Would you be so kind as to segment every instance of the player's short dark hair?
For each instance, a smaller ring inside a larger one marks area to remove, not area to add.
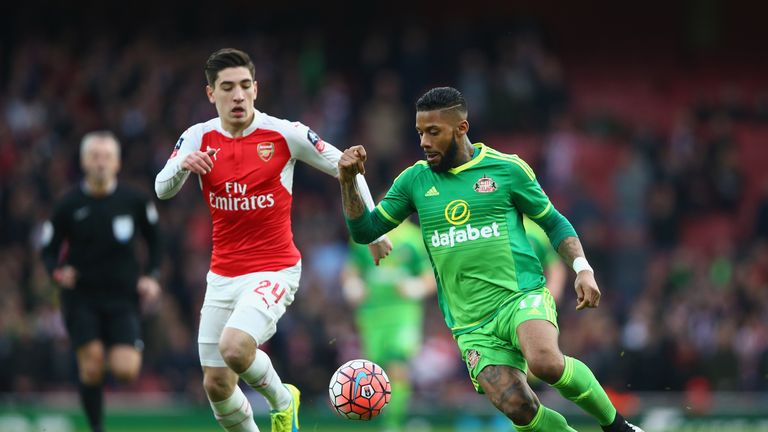
[[[220,71],[227,68],[236,67],[245,67],[250,71],[252,79],[255,74],[255,67],[248,54],[240,50],[233,48],[223,48],[211,54],[205,64],[205,73],[208,84],[213,87]]]
[[[462,94],[457,89],[450,87],[437,87],[428,91],[416,101],[416,108],[417,112],[439,110],[449,108],[453,108],[465,114],[467,113],[467,104]]]

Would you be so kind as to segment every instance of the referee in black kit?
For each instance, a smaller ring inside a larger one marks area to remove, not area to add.
[[[103,431],[103,395],[102,386],[106,365],[117,380],[129,382],[139,375],[143,343],[140,334],[140,303],[155,302],[161,293],[157,278],[160,258],[156,208],[143,194],[117,183],[117,174],[120,168],[120,146],[114,135],[106,130],[87,133],[81,141],[80,158],[85,177],[83,181],[66,195],[55,207],[51,221],[45,225],[43,236],[43,259],[54,280],[61,288],[62,308],[67,329],[76,354],[79,373],[81,402],[92,431]],[[148,249],[148,261],[141,273],[134,246],[137,230],[145,238]]]

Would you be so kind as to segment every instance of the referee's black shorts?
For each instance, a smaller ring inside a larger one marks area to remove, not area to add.
[[[143,350],[143,343],[141,339],[140,314],[137,300],[132,298],[105,298],[101,296],[92,296],[75,292],[62,291],[61,296],[63,316],[72,345],[76,349],[94,340],[100,340],[108,347],[116,345],[130,345],[139,350]]]

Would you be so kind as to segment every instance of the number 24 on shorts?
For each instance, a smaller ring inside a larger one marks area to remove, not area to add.
[[[286,292],[286,289],[280,286],[280,284],[276,282],[274,284],[269,280],[262,280],[253,291],[257,294],[261,296],[265,304],[269,307],[273,304],[277,304],[279,302]],[[270,296],[274,298],[273,302],[267,301],[267,296]],[[271,290],[268,289],[271,287]]]

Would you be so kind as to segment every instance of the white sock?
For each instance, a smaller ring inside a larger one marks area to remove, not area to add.
[[[283,384],[272,365],[271,361],[267,354],[261,350],[257,349],[254,361],[247,370],[240,374],[240,377],[254,389],[265,397],[271,409],[279,411],[286,409],[290,404],[292,400],[292,396],[288,390]]]
[[[224,429],[230,432],[259,432],[259,429],[255,423],[251,406],[247,398],[240,388],[236,386],[233,394],[227,399],[217,402],[209,401],[217,421]]]

